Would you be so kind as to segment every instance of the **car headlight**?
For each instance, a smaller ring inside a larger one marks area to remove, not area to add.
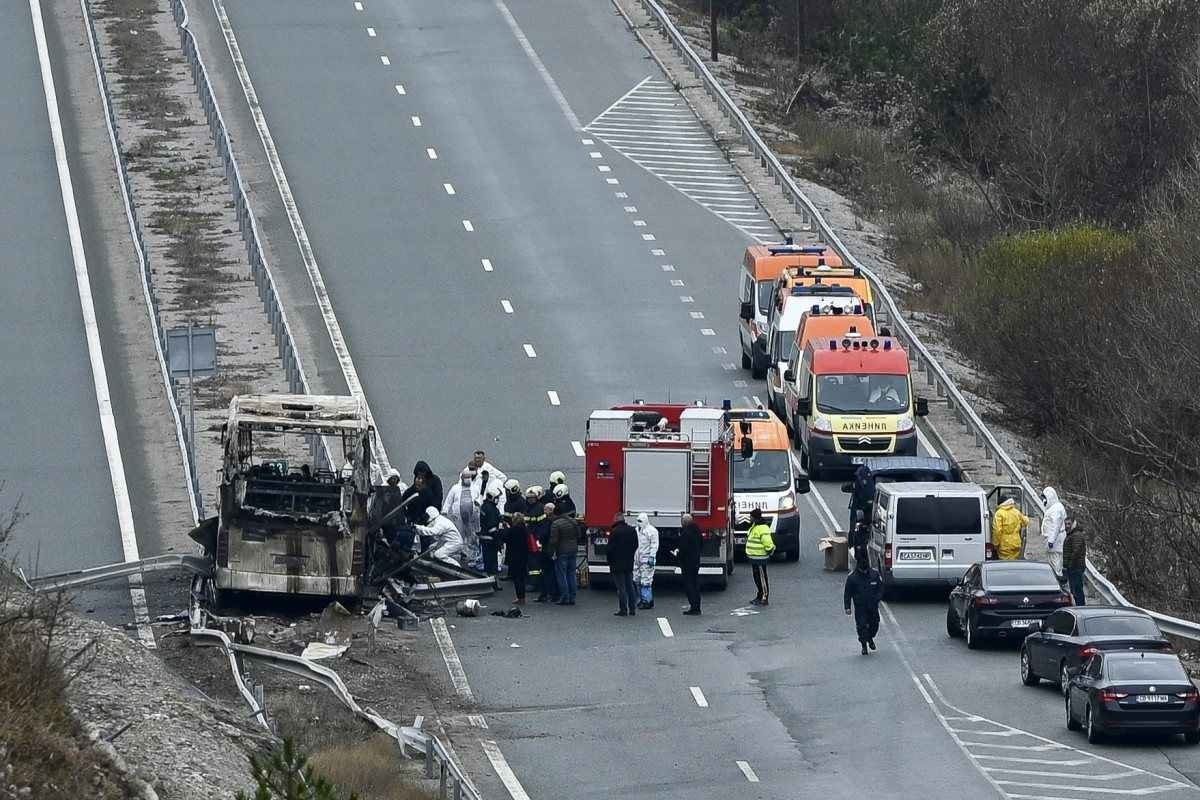
[[[914,419],[912,415],[908,413],[904,413],[899,416],[897,420],[897,433],[905,433],[911,431],[914,427]]]
[[[779,503],[778,509],[780,512],[793,510],[796,506],[795,499],[790,493],[782,497]]]
[[[812,429],[815,431],[828,433],[832,431],[832,425],[829,419],[818,416],[813,418]]]

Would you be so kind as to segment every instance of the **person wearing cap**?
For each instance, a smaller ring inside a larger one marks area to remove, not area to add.
[[[646,513],[639,513],[636,519],[636,529],[638,540],[634,578],[639,590],[640,598],[637,608],[647,610],[654,608],[653,591],[653,582],[659,546],[659,533],[656,527],[650,524]]]
[[[866,655],[877,648],[874,639],[878,632],[880,622],[879,607],[883,594],[883,581],[878,571],[870,567],[868,551],[864,546],[855,550],[855,568],[847,578],[844,587],[844,610],[846,615],[854,614],[856,626],[856,634],[861,646],[861,654]]]
[[[747,533],[745,551],[747,558],[751,563],[753,579],[756,587],[757,593],[751,604],[765,606],[769,605],[770,586],[767,571],[767,565],[775,547],[770,527],[765,521],[761,509],[755,508],[750,513],[750,527]]]
[[[993,517],[992,528],[992,544],[996,558],[1003,560],[1015,560],[1020,558],[1024,539],[1024,532],[1031,521],[1018,509],[1014,498],[1007,498],[998,507]]]
[[[498,487],[490,487],[479,510],[480,528],[479,540],[481,548],[484,571],[491,576],[499,572],[498,556],[503,532],[500,529],[502,513],[498,505],[502,492]]]
[[[387,476],[385,485],[374,493],[370,506],[370,516],[372,527],[380,526],[381,535],[391,546],[396,546],[396,539],[405,520],[402,513],[391,513],[401,506],[406,494],[402,487],[401,474],[395,469],[391,469]]]
[[[570,490],[566,483],[561,483],[554,486],[552,490],[552,499],[557,511],[561,515],[568,515],[572,517],[576,516],[577,509],[574,501],[570,496]]]

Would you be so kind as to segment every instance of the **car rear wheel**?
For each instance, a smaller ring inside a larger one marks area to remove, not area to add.
[[[1065,699],[1066,719],[1066,726],[1069,731],[1079,731],[1081,727],[1078,721],[1074,717],[1069,696]]]
[[[1037,686],[1040,682],[1040,678],[1033,670],[1031,663],[1030,653],[1026,647],[1022,647],[1020,654],[1020,666],[1021,680],[1025,686]]]
[[[1097,744],[1101,742],[1103,738],[1102,734],[1095,724],[1091,705],[1089,703],[1085,710],[1084,726],[1088,742],[1092,744]]]
[[[1184,734],[1185,743],[1189,745],[1195,745],[1200,744],[1200,731],[1191,731]]]
[[[961,638],[963,634],[960,622],[957,616],[954,612],[952,608],[948,608],[946,618],[946,628],[948,636],[952,638]]]
[[[800,551],[798,547],[794,549],[790,549],[785,552],[785,556],[787,561],[794,562],[798,562],[800,559]]]
[[[1066,662],[1065,660],[1060,663],[1059,677],[1058,680],[1060,689],[1065,697],[1069,690],[1070,676]]]
[[[965,628],[965,637],[968,649],[977,649],[980,645],[980,639],[975,622],[968,615]]]
[[[752,365],[752,358],[743,351],[741,357],[741,365],[742,369],[751,369]]]

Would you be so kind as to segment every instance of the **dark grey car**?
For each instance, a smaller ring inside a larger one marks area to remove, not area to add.
[[[1021,678],[1025,685],[1033,686],[1043,679],[1058,683],[1064,692],[1071,676],[1077,673],[1084,662],[1092,655],[1101,651],[1121,650],[1170,652],[1172,648],[1150,616],[1137,610],[1115,606],[1086,606],[1060,609],[1049,616],[1036,631],[1026,637],[1021,649]]]

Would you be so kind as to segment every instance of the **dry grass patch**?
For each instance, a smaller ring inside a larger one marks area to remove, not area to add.
[[[355,794],[361,800],[431,800],[435,796],[415,782],[418,776],[417,764],[401,757],[396,742],[385,734],[380,733],[360,743],[331,746],[312,754],[309,760],[317,772],[336,785],[343,795]]]

